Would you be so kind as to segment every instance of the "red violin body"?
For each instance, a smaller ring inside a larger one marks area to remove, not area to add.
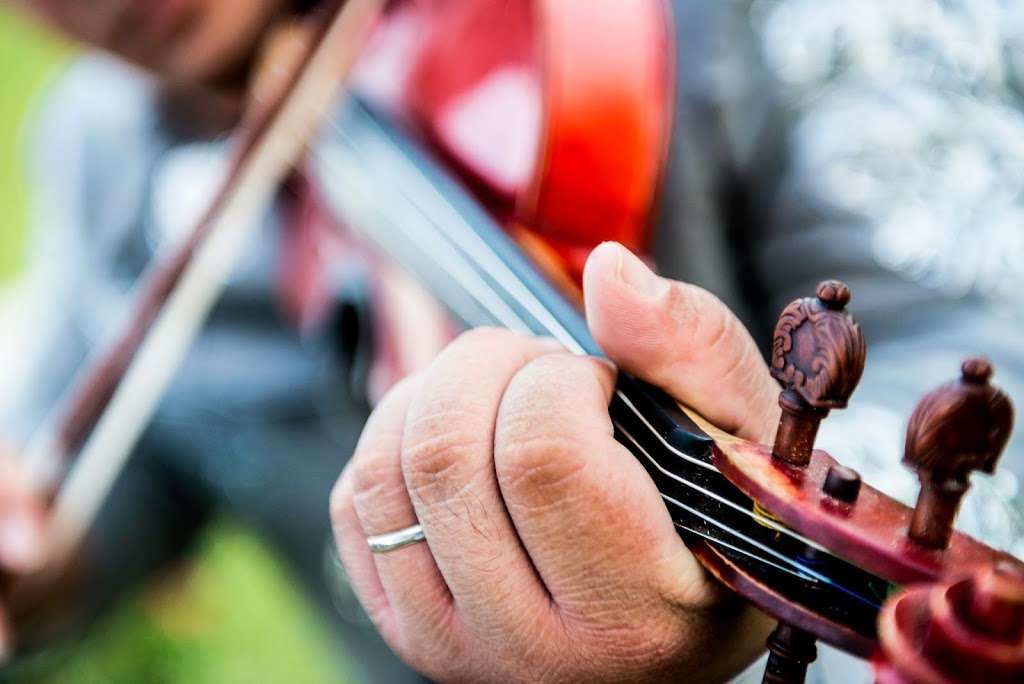
[[[598,243],[612,239],[641,252],[646,247],[671,133],[673,93],[674,40],[667,0],[430,0],[397,3],[384,18],[365,51],[354,79],[355,89],[401,118],[422,137],[508,229],[542,238],[526,242],[546,245],[573,277],[578,277],[587,253]]]

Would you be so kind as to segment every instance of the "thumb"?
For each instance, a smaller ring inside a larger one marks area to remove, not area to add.
[[[678,401],[699,412],[719,428],[746,439],[768,441],[779,419],[778,387],[747,330],[722,302],[702,288],[656,276],[640,259],[617,243],[607,242],[598,246],[590,255],[584,271],[584,297],[589,327],[600,347],[622,369],[661,388]]]

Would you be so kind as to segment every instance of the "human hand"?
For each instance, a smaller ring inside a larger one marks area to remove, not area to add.
[[[10,451],[0,448],[0,575],[16,575],[28,573],[38,568],[44,560],[44,520],[42,503],[37,499],[15,457]],[[5,606],[0,601],[0,664],[10,655],[13,637],[5,612]]]
[[[737,672],[758,654],[769,627],[765,617],[731,597],[708,576],[678,537],[660,496],[641,464],[614,439],[608,409],[616,372],[607,361],[572,356],[551,341],[526,338],[506,331],[479,329],[460,336],[426,370],[400,383],[376,408],[332,496],[332,516],[341,557],[357,595],[387,642],[410,665],[438,681],[545,681],[658,680],[686,676],[688,681],[722,681]],[[597,341],[616,365],[658,386],[724,428],[750,439],[765,439],[778,421],[777,388],[748,333],[722,303],[701,289],[659,278],[619,245],[605,243],[590,256],[584,279],[588,321]],[[366,537],[399,530],[419,520],[427,541],[383,554],[371,554]]]

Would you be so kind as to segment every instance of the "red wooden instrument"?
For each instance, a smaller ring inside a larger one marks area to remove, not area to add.
[[[363,104],[331,116],[332,133],[312,144],[309,167],[319,170],[325,209],[414,270],[468,324],[497,323],[528,332],[552,335],[578,353],[600,353],[571,303],[540,272],[560,270],[562,282],[572,282],[592,245],[611,238],[639,250],[645,245],[671,133],[673,43],[665,0],[427,0],[398,4],[380,21],[361,58],[354,82]],[[921,473],[922,495],[913,511],[860,482],[859,476],[813,446],[818,426],[830,411],[844,407],[860,378],[865,356],[864,339],[846,308],[851,292],[841,283],[830,281],[784,310],[773,343],[772,370],[782,386],[783,417],[773,446],[749,443],[723,433],[654,390],[623,374],[610,409],[618,437],[650,471],[681,534],[712,574],[781,622],[768,643],[771,655],[765,681],[801,682],[818,638],[875,662],[881,682],[952,682],[982,671],[994,683],[1024,678],[1024,563],[951,530],[971,469],[992,470],[1013,423],[1009,399],[988,383],[992,370],[981,360],[966,361],[960,380],[927,397],[912,419],[904,459]],[[147,303],[114,356],[100,361],[57,428],[65,455],[89,439],[124,388],[118,377],[146,358],[146,341],[159,332],[159,320]],[[364,34],[345,30],[343,13],[317,44],[296,83],[270,112],[273,123],[288,107],[337,80],[317,68],[332,41]],[[225,228],[219,224],[192,243],[147,302],[173,294],[197,258],[196,250]],[[260,125],[240,155],[240,168],[284,133]],[[234,174],[221,196],[237,197],[246,174]],[[286,156],[267,173],[278,181],[295,160]],[[407,139],[413,134],[432,150],[426,155]],[[224,199],[210,213],[223,219]],[[402,131],[390,126],[387,118],[403,121]]]
[[[403,117],[448,164],[506,226],[530,231],[561,257],[569,274],[578,278],[589,250],[601,241],[614,240],[641,252],[647,245],[660,177],[667,155],[673,115],[673,38],[668,4],[663,0],[607,0],[596,4],[587,0],[435,0],[396,4],[366,51],[356,82],[371,99]]]

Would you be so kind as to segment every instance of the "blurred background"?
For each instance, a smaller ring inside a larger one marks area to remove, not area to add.
[[[990,353],[1009,394],[1024,397],[1021,291],[1024,275],[1024,2],[1009,0],[938,2],[934,0],[770,0],[679,2],[675,5],[694,14],[679,20],[680,62],[701,67],[680,72],[680,122],[681,167],[702,170],[693,178],[668,180],[666,222],[687,227],[659,245],[671,274],[697,282],[767,320],[749,319],[768,332],[784,302],[812,291],[820,276],[854,278],[859,316],[871,343],[870,363],[854,407],[831,419],[819,445],[843,454],[870,481],[909,502],[917,493],[917,479],[897,464],[907,415],[923,392],[949,379],[966,353]],[[321,682],[350,680],[364,661],[387,652],[354,646],[349,653],[319,622],[331,611],[350,628],[357,623],[326,599],[314,607],[274,549],[237,520],[222,519],[207,529],[186,562],[124,603],[84,640],[56,653],[59,667],[37,682]],[[96,85],[96,64],[78,73],[73,85],[99,103],[90,120],[65,105],[55,133],[102,124],[88,151],[102,162],[92,174],[116,200],[133,181],[147,198],[145,248],[164,246],[190,226],[182,217],[209,200],[200,193],[155,191],[201,190],[221,148],[183,143],[205,138],[230,114],[171,91],[159,109],[173,125],[196,114],[195,131],[162,131],[179,144],[144,177],[123,166],[115,148],[127,131],[106,109],[126,89],[106,91]],[[0,297],[24,265],[27,217],[26,138],[41,96],[73,56],[71,50],[20,19],[0,0]],[[249,384],[206,377],[206,371],[219,368],[246,381],[260,365],[231,348],[195,373],[203,382],[196,406],[216,429],[206,431],[225,458],[251,458],[255,450],[297,452],[291,421],[300,411],[270,402],[260,408],[281,424],[253,418],[251,424],[279,430],[276,443],[254,430],[238,441],[218,391],[233,386],[250,409]],[[1024,510],[1020,429],[1005,468],[990,481],[978,477],[961,519],[964,528],[994,544],[1024,554],[1024,519],[1011,506]],[[338,468],[326,479],[311,466],[308,479],[290,478],[299,519],[325,527],[315,539],[281,528],[279,542],[309,541],[310,583],[335,593],[341,585],[320,573],[328,530],[321,499],[310,504],[310,481],[328,486]],[[293,460],[269,460],[240,483],[223,476],[221,495],[250,492],[258,503]],[[242,332],[257,342],[282,342],[263,307],[238,306]],[[297,383],[317,411],[336,410],[334,389]],[[286,0],[206,0],[225,15]],[[75,156],[61,135],[48,135],[51,171]],[[282,375],[329,377],[322,366],[295,362],[285,354]],[[337,457],[334,441],[345,428],[332,412],[317,443]],[[172,430],[190,452],[200,431]],[[212,481],[231,470],[231,460],[226,467],[195,470]],[[64,0],[89,18],[100,5]],[[72,199],[92,198],[94,185],[80,182]],[[254,344],[252,350],[297,352],[292,347]],[[0,315],[0,331],[12,337],[19,331]],[[268,505],[264,520],[286,520]],[[0,356],[32,369],[17,353]],[[148,139],[136,152],[149,163]],[[107,308],[99,290],[94,314]],[[242,278],[239,294],[247,295],[250,282]],[[297,9],[314,3],[288,0]],[[282,380],[282,397],[294,388]]]
[[[91,636],[56,656],[62,661],[57,671],[35,681],[66,684],[101,682],[236,682],[279,681],[316,683],[345,681],[348,675],[339,662],[336,643],[329,644],[321,625],[283,567],[261,542],[226,520],[207,532],[193,561],[174,575],[120,606]],[[0,5],[0,242],[0,291],[17,273],[23,262],[27,219],[24,132],[40,92],[58,72],[69,55],[69,49]]]

